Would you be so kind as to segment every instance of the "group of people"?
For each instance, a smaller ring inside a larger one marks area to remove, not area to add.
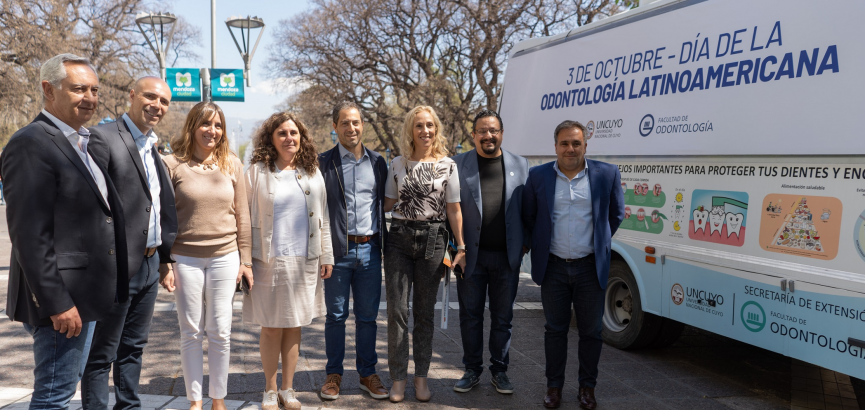
[[[448,243],[456,245],[450,263],[456,273],[465,371],[453,390],[466,393],[478,384],[483,370],[484,312],[488,300],[491,321],[489,339],[491,382],[500,394],[515,392],[507,373],[521,257],[532,249],[532,279],[540,285],[544,310],[547,393],[542,402],[547,409],[561,406],[572,306],[576,312],[579,335],[579,400],[581,408],[594,409],[600,351],[604,294],[610,262],[610,241],[625,213],[618,169],[613,165],[586,159],[586,128],[577,121],[564,121],[553,131],[557,160],[529,169],[527,160],[502,149],[503,119],[493,110],[481,110],[471,124],[475,150],[450,158],[441,122],[432,106],[417,106],[407,114],[399,141],[402,154],[390,163],[361,142],[365,118],[360,107],[350,101],[335,105],[331,118],[340,143],[319,155],[307,128],[296,115],[284,111],[271,115],[255,133],[253,155],[248,170],[228,148],[223,110],[211,101],[195,104],[172,145],[173,153],[164,157],[157,153],[154,128],[170,109],[171,95],[168,85],[158,77],[141,77],[129,92],[129,110],[117,122],[84,128],[97,108],[99,80],[87,59],[64,53],[44,62],[40,74],[44,108],[34,121],[14,134],[0,157],[12,251],[6,313],[13,320],[21,322],[33,338],[35,384],[31,409],[67,408],[80,379],[84,409],[107,409],[109,400],[108,374],[113,370],[115,409],[140,407],[139,378],[159,285],[175,294],[180,333],[181,363],[190,409],[201,409],[203,396],[203,339],[208,339],[209,393],[213,410],[225,409],[234,294],[243,291],[243,321],[261,326],[260,353],[265,380],[262,409],[300,409],[293,387],[302,327],[325,315],[326,378],[319,392],[322,400],[340,397],[350,297],[355,318],[356,367],[362,389],[375,399],[404,400],[409,364],[409,311],[413,317],[412,341],[414,397],[421,402],[432,399],[427,378],[433,351],[434,315],[438,286],[446,271]],[[392,384],[388,389],[377,374],[377,320],[383,279],[386,289],[388,366]],[[282,362],[282,382],[277,386],[277,370]]]

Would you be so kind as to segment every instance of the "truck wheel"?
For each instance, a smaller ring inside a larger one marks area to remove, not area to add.
[[[641,297],[636,282],[630,269],[624,261],[612,259],[606,292],[602,336],[606,343],[619,349],[636,349],[646,346],[654,340],[659,332],[662,322],[659,317],[642,311]]]
[[[653,348],[660,348],[667,347],[676,342],[683,332],[685,325],[682,323],[668,318],[660,317],[658,318],[662,321],[656,338],[646,347]]]

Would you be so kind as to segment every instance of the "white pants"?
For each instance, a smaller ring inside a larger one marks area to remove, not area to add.
[[[188,401],[202,401],[203,365],[203,340],[206,332],[208,341],[209,397],[220,400],[226,396],[230,354],[230,340],[233,311],[233,298],[240,264],[239,253],[236,251],[223,256],[208,258],[198,258],[179,255],[171,255],[175,261],[175,294],[181,337],[181,362]]]

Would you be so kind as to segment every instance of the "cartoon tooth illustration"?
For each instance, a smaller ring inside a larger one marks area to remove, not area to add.
[[[656,184],[654,185],[653,194],[655,196],[660,196],[662,190],[662,186],[660,184]]]
[[[637,212],[637,218],[639,221],[643,221],[645,218],[645,212],[643,208],[640,208]]]
[[[623,183],[625,182],[621,183],[621,186],[623,193],[626,193],[627,189],[627,183]]]
[[[631,214],[631,208],[629,207],[625,207],[624,214],[624,219],[626,219],[630,218]]]
[[[653,223],[658,223],[660,219],[660,215],[658,211],[657,210],[653,210],[651,214],[651,219]]]
[[[694,229],[694,233],[702,229],[705,235],[705,225],[710,213],[701,206],[701,207],[693,211]]]
[[[725,217],[726,219],[726,223],[728,238],[734,233],[737,235],[737,238],[741,239],[740,235],[740,231],[744,217],[744,214],[740,213],[727,213]]]
[[[714,206],[709,216],[710,228],[710,235],[717,231],[721,235],[725,217],[724,206]]]

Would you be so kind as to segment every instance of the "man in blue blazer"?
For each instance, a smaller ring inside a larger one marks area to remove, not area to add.
[[[602,345],[601,334],[605,292],[609,274],[611,239],[624,217],[624,200],[620,185],[620,173],[615,165],[586,159],[586,128],[577,121],[564,121],[556,127],[554,134],[557,160],[531,169],[523,194],[522,215],[527,231],[531,233],[532,264],[532,278],[541,288],[543,308],[546,320],[545,333],[546,376],[548,390],[543,404],[548,408],[556,408],[560,406],[567,356],[567,341],[573,303],[579,334],[579,407],[591,410],[597,406],[594,394]]]
[[[460,324],[466,370],[463,377],[453,386],[456,392],[468,392],[477,384],[483,369],[483,326],[486,297],[488,292],[491,323],[489,340],[492,382],[499,393],[513,394],[513,387],[506,374],[508,365],[514,302],[519,282],[519,270],[524,237],[521,216],[522,192],[528,172],[528,163],[526,159],[501,149],[503,126],[500,116],[494,111],[484,109],[474,118],[472,135],[476,149],[455,157],[459,175],[463,230],[466,247],[466,266],[462,276],[457,275],[457,285],[460,310]]]

